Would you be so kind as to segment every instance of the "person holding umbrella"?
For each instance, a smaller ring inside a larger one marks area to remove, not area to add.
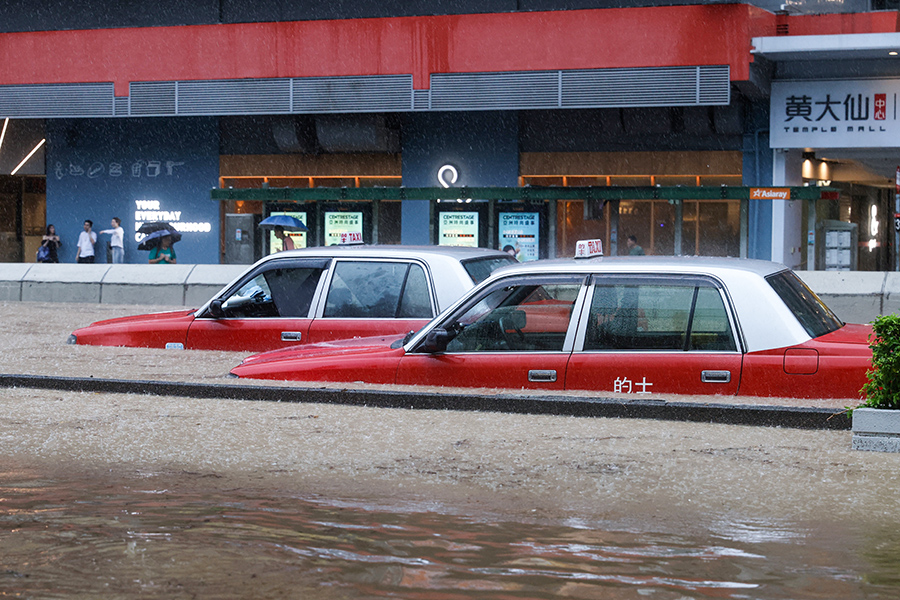
[[[308,228],[298,219],[290,215],[279,214],[272,215],[260,222],[259,227],[266,229],[272,229],[273,234],[282,244],[282,250],[291,250],[295,249],[293,239],[285,231],[308,231]]]
[[[273,229],[273,233],[275,237],[282,241],[282,250],[294,250],[294,245],[293,241],[290,236],[285,234],[284,228],[281,226],[275,226]]]
[[[142,224],[137,232],[146,234],[138,245],[138,250],[151,251],[149,262],[153,264],[176,264],[176,257],[172,245],[183,237],[173,226],[166,222],[150,222]]]
[[[172,245],[172,236],[163,231],[163,235],[159,236],[159,243],[150,251],[149,260],[149,264],[177,264],[177,258]]]

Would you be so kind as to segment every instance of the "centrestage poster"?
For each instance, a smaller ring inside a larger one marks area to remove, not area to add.
[[[440,212],[439,217],[439,245],[478,247],[478,212]]]
[[[289,232],[285,231],[285,234],[291,238],[295,249],[307,247],[307,232],[303,231]],[[269,244],[270,254],[282,251],[282,241],[275,236],[273,231],[269,229]],[[299,220],[305,225],[307,225],[307,212],[272,212],[269,216],[280,215],[285,215],[293,217]]]
[[[539,260],[539,212],[525,212],[506,213],[502,212],[498,214],[500,218],[499,231],[499,248],[513,255],[521,262]]]
[[[362,243],[363,212],[326,212],[324,229],[325,243],[326,246],[352,243]]]

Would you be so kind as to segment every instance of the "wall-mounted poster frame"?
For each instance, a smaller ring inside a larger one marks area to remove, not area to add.
[[[488,232],[489,218],[488,203],[448,203],[438,203],[434,209],[433,230],[432,241],[438,245],[478,247],[489,247]]]
[[[319,227],[322,234],[322,246],[335,245],[343,243],[372,243],[373,209],[371,202],[320,203]]]
[[[506,202],[498,201],[495,207],[497,240],[497,248],[514,254],[519,262],[527,262],[547,257],[547,222],[547,203],[536,203]]]

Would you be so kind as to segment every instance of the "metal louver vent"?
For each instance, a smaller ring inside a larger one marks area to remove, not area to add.
[[[260,114],[284,114],[290,112],[291,102],[291,88],[290,79],[250,79],[238,80],[181,81],[177,85],[177,115],[237,115]]]
[[[394,112],[448,110],[495,110],[724,105],[730,104],[730,67],[726,65],[522,72],[433,74],[429,90],[412,90],[412,75],[402,75],[193,81],[131,82],[129,98],[115,98],[113,83],[64,84],[0,86],[0,116],[27,118],[75,117],[288,114]]]
[[[698,67],[699,75],[699,104],[708,105],[725,105],[730,103],[730,67],[727,65],[715,65],[711,66],[704,66]]]
[[[413,90],[413,109],[417,111],[424,111],[430,109],[430,90]]]
[[[467,73],[461,74],[436,74],[431,76],[431,110],[527,109],[557,107],[559,103],[559,71],[554,71],[534,72]]]
[[[561,77],[561,106],[567,108],[626,107],[679,106],[726,104],[730,101],[729,67],[675,67],[563,71]]]
[[[0,87],[0,116],[7,117],[43,118],[66,117],[102,117],[113,116],[113,107],[114,89],[112,83],[85,83],[79,84],[9,85]]]
[[[114,100],[114,115],[118,117],[127,117],[129,114],[129,97],[116,97]]]
[[[131,82],[130,87],[130,116],[168,116],[176,114],[176,82]]]
[[[388,76],[330,77],[293,79],[293,101],[292,112],[298,113],[383,112],[408,111],[413,109],[412,75],[393,75]]]

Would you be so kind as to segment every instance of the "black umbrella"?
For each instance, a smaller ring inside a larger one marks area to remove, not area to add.
[[[162,238],[167,236],[171,238],[171,244],[173,244],[181,239],[182,235],[178,232],[174,230],[163,229],[159,229],[145,236],[138,246],[138,250],[150,250],[159,245],[159,243]]]
[[[176,229],[169,223],[164,221],[158,221],[154,222],[144,222],[137,231],[139,233],[150,234],[162,230],[167,230],[174,233],[178,233]]]

